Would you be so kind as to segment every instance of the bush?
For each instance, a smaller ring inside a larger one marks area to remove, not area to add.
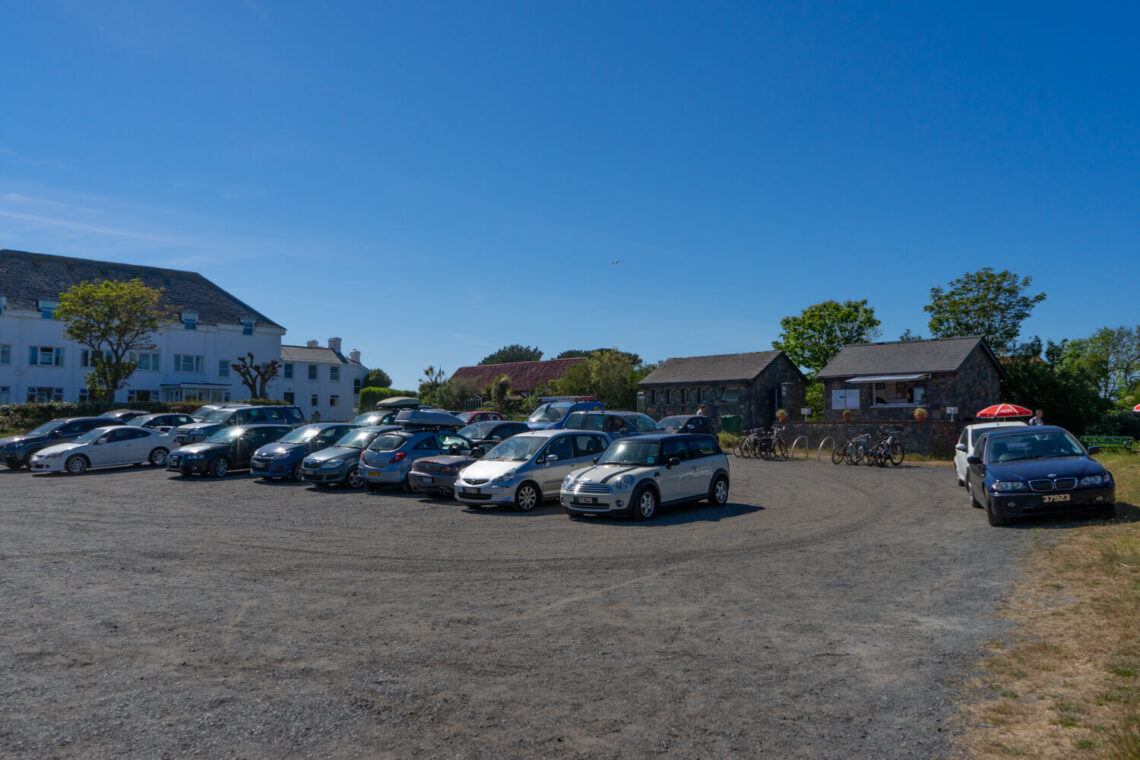
[[[293,406],[290,403],[280,399],[263,399],[260,398],[256,399],[249,399],[246,403],[257,406],[267,405],[284,406]]]
[[[377,410],[376,403],[387,398],[402,396],[417,397],[418,393],[414,391],[409,391],[378,387],[366,387],[361,389],[358,399],[358,413],[364,413]]]
[[[726,452],[732,451],[740,441],[741,436],[733,433],[725,432],[720,432],[718,435],[719,443],[722,450]]]
[[[118,402],[90,401],[77,403],[65,402],[14,404],[0,406],[0,428],[22,431],[26,431],[53,419],[64,417],[97,416],[113,409],[127,408],[154,413],[167,412],[190,413],[206,402]]]

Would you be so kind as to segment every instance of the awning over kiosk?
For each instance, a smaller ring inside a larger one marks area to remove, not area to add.
[[[921,373],[919,374],[866,376],[860,376],[848,379],[846,382],[854,384],[863,384],[893,382],[908,382],[929,379],[930,373]]]

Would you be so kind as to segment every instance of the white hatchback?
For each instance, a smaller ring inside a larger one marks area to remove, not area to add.
[[[91,468],[149,463],[158,467],[165,465],[169,451],[177,446],[173,435],[149,428],[117,425],[119,426],[96,428],[70,442],[53,445],[36,452],[31,459],[30,468],[33,473],[67,472],[71,474],[80,474]]]
[[[1026,421],[996,421],[994,422],[979,423],[966,426],[961,433],[954,458],[954,464],[958,486],[965,487],[968,470],[967,457],[974,455],[974,447],[981,435],[992,430],[1011,427],[1026,426]]]

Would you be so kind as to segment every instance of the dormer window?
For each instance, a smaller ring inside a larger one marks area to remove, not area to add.
[[[196,330],[198,325],[198,312],[185,310],[181,312],[181,321],[183,324],[185,329],[190,330]]]
[[[54,319],[54,314],[58,305],[58,301],[37,300],[37,308],[40,312],[43,319]]]
[[[246,317],[242,319],[243,335],[252,335],[256,324],[256,319],[252,317]]]

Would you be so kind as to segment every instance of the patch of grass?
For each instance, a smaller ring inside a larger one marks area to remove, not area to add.
[[[1093,749],[1100,746],[1102,742],[1090,739],[1081,739],[1074,742],[1074,747],[1078,749]]]
[[[721,449],[726,452],[731,452],[739,442],[741,437],[737,434],[725,432],[719,432],[718,438]]]
[[[1012,699],[1016,699],[1020,696],[1017,691],[1007,690],[1003,690],[1000,694],[1001,698]]]

